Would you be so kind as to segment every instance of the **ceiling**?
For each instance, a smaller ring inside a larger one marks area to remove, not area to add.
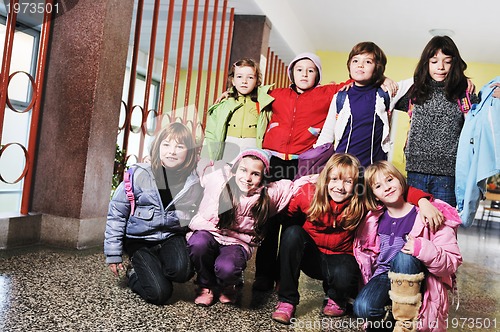
[[[350,1],[326,0],[228,0],[228,8],[234,7],[236,15],[266,15],[272,25],[270,40],[270,47],[286,64],[298,53],[306,51],[326,51],[349,52],[354,45],[362,41],[373,41],[383,49],[387,55],[392,56],[418,58],[425,45],[431,38],[430,29],[451,29],[454,33],[453,38],[466,62],[479,62],[500,64],[500,24],[499,20],[500,0],[476,0],[475,2],[462,0],[358,0]],[[146,54],[149,46],[153,0],[145,0],[140,47]],[[157,59],[162,59],[168,5],[168,1],[161,1],[160,10],[160,20],[155,55]],[[172,50],[176,50],[182,6],[182,1],[176,0],[173,27]],[[193,10],[194,1],[188,0],[188,20],[184,36],[189,36]],[[184,43],[182,61],[185,68],[188,59],[189,43]],[[176,51],[170,51],[170,58],[175,61]],[[199,1],[201,13],[205,1]],[[202,14],[197,17],[201,27]],[[211,30],[211,22],[208,22],[207,32]],[[197,42],[201,39],[198,27]],[[133,26],[130,37],[133,43]],[[214,9],[210,6],[210,18]],[[219,12],[223,2],[219,1]]]

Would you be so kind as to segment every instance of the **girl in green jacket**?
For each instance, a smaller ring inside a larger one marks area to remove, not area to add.
[[[205,140],[202,155],[213,160],[219,160],[232,161],[244,148],[262,148],[262,141],[271,115],[270,104],[275,99],[267,94],[271,86],[261,86],[261,73],[258,65],[253,59],[243,59],[234,63],[228,77],[229,97],[211,106],[208,111],[208,116],[205,131]]]

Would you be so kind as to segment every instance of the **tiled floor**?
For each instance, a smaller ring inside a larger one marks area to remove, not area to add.
[[[354,318],[348,317],[333,319],[321,317],[320,313],[323,296],[320,282],[301,276],[301,302],[297,310],[295,325],[287,327],[272,321],[270,317],[277,294],[265,293],[251,294],[251,282],[253,275],[253,264],[249,265],[245,275],[247,282],[244,287],[241,302],[236,306],[216,304],[208,308],[197,307],[193,304],[194,292],[194,283],[177,284],[170,304],[163,306],[150,305],[144,302],[114,278],[105,265],[101,249],[78,251],[36,247],[13,250],[0,251],[0,331],[247,331],[361,331],[360,327]],[[460,296],[460,306],[450,310],[449,331],[500,331],[500,230],[495,222],[495,228],[486,231],[475,227],[459,230],[459,241],[465,262],[458,272]],[[480,328],[480,324],[489,325],[489,329]]]

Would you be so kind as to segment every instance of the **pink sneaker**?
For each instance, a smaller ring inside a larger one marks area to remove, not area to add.
[[[327,302],[327,303],[323,309],[323,314],[327,316],[336,317],[343,316],[345,313],[345,309],[340,308],[336,302],[329,298]]]
[[[196,305],[203,306],[209,306],[213,303],[214,295],[212,291],[210,289],[206,288],[202,288],[199,290],[199,294],[194,301]]]
[[[286,324],[290,324],[291,319],[294,315],[295,310],[295,306],[292,304],[279,301],[272,315],[272,319],[280,323]]]
[[[227,286],[222,289],[219,297],[219,301],[224,304],[232,304],[236,303],[238,294],[238,292],[235,285],[231,286]]]

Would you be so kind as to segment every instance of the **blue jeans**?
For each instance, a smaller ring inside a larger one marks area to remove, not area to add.
[[[181,283],[190,280],[194,274],[194,270],[188,254],[186,241],[184,235],[176,235],[168,238],[163,242],[152,247],[142,247],[136,250],[131,256],[131,260],[135,273],[129,276],[128,284],[130,288],[148,302],[155,304],[165,304],[172,294],[173,290],[173,282]]]
[[[434,198],[442,200],[454,207],[456,206],[455,187],[455,177],[451,176],[443,176],[426,174],[414,172],[407,172],[407,181],[408,185],[417,188],[433,195]]]
[[[281,277],[278,295],[279,301],[290,303],[296,305],[299,303],[299,295],[298,288],[300,272],[301,270],[310,277],[316,279],[323,280],[323,288],[326,294],[340,306],[345,308],[347,298],[356,296],[360,274],[358,265],[354,257],[348,254],[342,254],[328,255],[320,252],[315,242],[301,226],[294,225],[287,228],[282,235],[280,247],[280,259]]]
[[[193,262],[197,275],[196,283],[201,287],[211,289],[217,286],[223,287],[230,286],[238,286],[242,284],[242,275],[247,265],[248,255],[245,249],[240,245],[220,245],[209,231],[199,230],[194,232],[188,241],[189,254]]]
[[[385,314],[384,307],[391,303],[389,295],[390,286],[390,282],[387,271],[374,277],[363,287],[356,299],[353,307],[354,313],[357,317],[369,319],[381,319]],[[424,270],[423,264],[416,258],[410,255],[400,252],[399,252],[391,262],[391,266],[390,270],[397,273],[412,274],[418,274]]]

